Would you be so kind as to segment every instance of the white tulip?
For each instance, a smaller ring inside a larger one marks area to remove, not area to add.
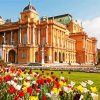
[[[83,88],[84,93],[88,92],[90,91],[86,88]]]
[[[66,79],[62,76],[59,78],[62,80]]]
[[[21,90],[22,85],[21,87],[21,85],[17,85],[14,87],[18,90]]]
[[[12,79],[11,81],[11,85],[13,85],[15,83]]]
[[[50,97],[51,97],[51,94],[50,93],[46,93],[47,96]]]
[[[14,77],[14,80],[18,80],[18,78],[16,77]]]
[[[98,100],[98,94],[92,93],[91,94],[91,95],[93,99],[94,100]]]
[[[32,81],[32,84],[37,84],[36,81]]]
[[[7,81],[8,84],[11,85],[11,81]]]
[[[79,83],[84,87],[86,87],[86,83],[84,82]]]
[[[83,100],[84,96],[82,95],[81,95],[79,100]]]
[[[63,90],[67,93],[68,93],[72,92],[71,88],[65,87],[63,87]]]
[[[11,75],[16,76],[18,75],[14,73]]]
[[[93,83],[93,81],[89,80],[86,82],[90,85],[94,84]]]
[[[21,77],[19,77],[19,80],[23,80],[23,78]]]
[[[75,85],[75,81],[74,83],[72,80],[70,84],[73,86]]]
[[[27,80],[31,80],[31,77],[29,76],[26,77]]]

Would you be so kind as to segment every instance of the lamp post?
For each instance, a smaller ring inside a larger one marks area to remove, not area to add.
[[[4,59],[4,55],[3,48],[5,41],[5,36],[3,34],[2,39],[3,37],[2,48],[1,58]]]
[[[40,63],[44,64],[44,45],[42,45],[42,62]]]
[[[18,41],[16,47],[17,51],[17,55],[16,53],[17,57],[16,56],[17,59],[16,63],[18,64]]]
[[[70,62],[70,51],[69,54],[69,65],[71,65]]]
[[[42,45],[42,59],[41,63],[44,64],[44,53],[45,49],[44,51],[45,42],[45,38],[43,36]]]

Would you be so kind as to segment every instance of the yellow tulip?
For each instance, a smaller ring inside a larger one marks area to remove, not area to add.
[[[24,79],[26,76],[26,74],[22,73],[21,75]]]
[[[91,91],[93,92],[97,92],[97,88],[95,87],[91,87]]]
[[[76,88],[80,91],[83,92],[84,90],[84,88],[80,85]]]
[[[29,100],[39,100],[38,97],[39,96],[30,96]]]
[[[24,92],[25,94],[27,91],[27,87],[23,87],[22,89]]]
[[[59,93],[61,90],[61,88],[57,89],[58,88],[53,88],[53,90],[52,91],[57,94],[59,94]]]
[[[63,81],[59,81],[59,83],[62,87],[64,84],[64,82]]]
[[[29,87],[30,86],[30,82],[28,82],[24,81],[23,84],[24,86]]]
[[[66,83],[62,81],[59,82],[60,86],[66,86]]]

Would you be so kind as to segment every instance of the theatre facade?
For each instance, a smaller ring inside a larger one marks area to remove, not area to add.
[[[88,34],[84,32],[82,25],[79,25],[73,18],[70,14],[66,14],[50,17],[45,17],[39,18],[39,15],[34,7],[30,4],[28,4],[23,10],[20,14],[20,19],[16,22],[11,22],[10,20],[4,21],[4,20],[1,16],[0,19],[0,56],[5,62],[14,63],[33,63],[37,62],[44,63],[60,63],[77,64],[96,64],[97,62],[96,58],[97,56],[97,50],[96,45],[97,41],[95,37],[88,37]]]

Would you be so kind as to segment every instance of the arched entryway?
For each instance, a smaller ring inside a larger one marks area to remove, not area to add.
[[[63,52],[63,61],[65,61],[65,54]]]
[[[59,62],[61,62],[61,53],[59,51]]]
[[[15,58],[16,52],[14,50],[10,50],[9,53],[9,57],[8,55],[9,59],[10,64],[11,63],[15,63]]]
[[[38,59],[39,61],[38,56],[38,52],[35,52],[35,62],[39,62]]]
[[[57,61],[57,52],[55,52],[55,61]]]

